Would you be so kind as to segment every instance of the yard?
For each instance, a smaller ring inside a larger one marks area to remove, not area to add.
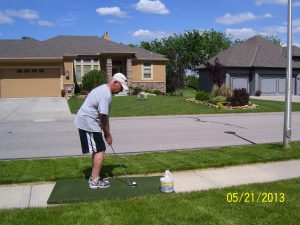
[[[231,110],[210,108],[210,107],[193,103],[189,103],[184,100],[195,96],[195,91],[190,89],[184,89],[184,97],[168,96],[156,96],[150,97],[146,100],[138,100],[136,96],[114,96],[112,101],[111,106],[110,116],[115,117],[138,116],[148,116],[171,115],[205,114],[228,113],[238,113],[261,112],[283,112],[285,106],[284,102],[271,101],[251,99],[252,103],[259,105],[258,109],[254,110],[253,109],[241,110]],[[68,100],[69,106],[72,113],[75,115],[82,104],[84,100],[83,98],[74,96]],[[292,111],[300,111],[300,103],[292,103]]]
[[[123,200],[109,200],[98,202],[81,203],[62,205],[53,207],[0,210],[0,224],[89,224],[156,224],[221,224],[237,224],[241,225],[254,224],[297,224],[300,219],[299,211],[300,192],[300,178],[264,184],[254,184],[197,192],[177,194],[165,194],[151,195]],[[300,142],[294,142],[290,151],[283,150],[280,144],[271,144],[244,146],[236,146],[219,148],[184,151],[176,151],[160,153],[151,153],[122,156],[126,166],[126,171],[130,174],[145,174],[158,172],[160,173],[167,167],[174,171],[200,168],[219,167],[252,163],[293,159],[300,159]],[[83,177],[86,171],[90,169],[90,159],[86,157],[7,161],[0,161],[0,179],[2,184],[13,183],[56,180],[62,178]],[[242,193],[243,191],[257,195],[262,192],[269,193],[284,193],[284,201],[278,199],[271,202],[229,202],[227,196],[231,193]],[[122,174],[120,168],[114,166],[117,162],[114,157],[108,155],[104,167],[105,172],[111,172],[107,175],[114,176]]]

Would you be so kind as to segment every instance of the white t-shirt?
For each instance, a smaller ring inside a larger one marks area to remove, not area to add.
[[[100,115],[101,114],[109,115],[109,109],[111,101],[112,95],[110,90],[107,84],[104,84],[92,90],[89,94],[85,100],[83,104],[77,113],[75,120],[75,126],[80,129],[92,132],[101,132]]]

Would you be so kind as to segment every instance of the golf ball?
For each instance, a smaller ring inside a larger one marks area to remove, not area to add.
[[[132,182],[132,185],[136,185],[136,182]]]

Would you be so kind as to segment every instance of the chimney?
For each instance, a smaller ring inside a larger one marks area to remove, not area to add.
[[[102,39],[106,40],[110,40],[110,36],[109,36],[108,32],[104,32],[103,37],[102,35]]]

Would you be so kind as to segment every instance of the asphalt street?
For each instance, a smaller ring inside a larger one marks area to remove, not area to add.
[[[115,150],[119,153],[132,153],[180,149],[188,149],[219,146],[240,145],[276,142],[281,142],[283,134],[283,113],[259,113],[250,114],[245,114],[200,115],[176,116],[142,117],[120,118],[112,118],[110,123],[113,137]],[[33,117],[31,112],[31,118],[21,119],[22,115],[16,116],[14,120],[12,114],[8,117],[2,116],[0,123],[0,159],[32,158],[39,157],[49,157],[81,155],[80,144],[77,131],[73,124],[73,116],[71,114],[60,117],[45,117],[41,118]],[[300,113],[292,113],[292,140],[300,140]],[[113,153],[108,147],[108,154]]]
[[[116,118],[111,121],[112,133],[114,138],[115,148],[117,152],[139,152],[161,150],[182,149],[186,149],[221,146],[241,145],[277,142],[282,142],[283,136],[283,129],[284,113],[259,113],[247,114],[198,115],[184,116],[158,117],[128,118]],[[292,140],[300,140],[300,113],[292,113]]]

